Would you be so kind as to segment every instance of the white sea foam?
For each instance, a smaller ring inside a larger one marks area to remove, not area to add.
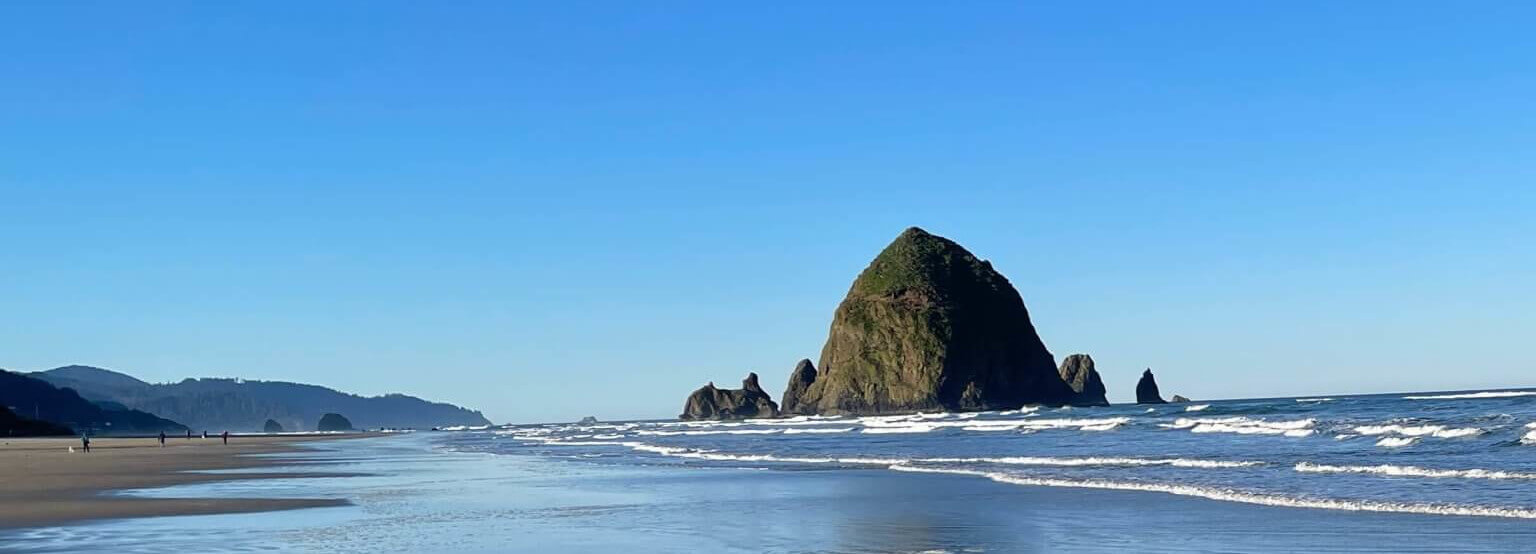
[[[1263,465],[1265,462],[1251,461],[1236,461],[1171,458],[1090,457],[1073,458],[1051,457],[976,457],[974,458],[921,458],[910,460],[910,463],[983,463],[1013,465],[1074,467],[1085,466],[1166,466],[1186,468],[1237,468]]]
[[[1528,432],[1521,438],[1521,443],[1527,445],[1536,445],[1536,430]]]
[[[777,434],[785,431],[782,429],[731,429],[727,430],[700,430],[678,431],[658,431],[644,430],[636,431],[637,435],[658,436],[690,436],[713,435],[756,435]]]
[[[1211,404],[1199,404],[1195,405],[1186,406],[1184,412],[1197,412],[1205,410],[1209,408]]]
[[[1484,432],[1481,428],[1451,428],[1441,425],[1426,424],[1422,425],[1408,425],[1389,424],[1385,425],[1369,425],[1353,427],[1356,433],[1369,436],[1390,435],[1397,435],[1407,437],[1416,437],[1431,436],[1437,438],[1455,438],[1478,435]]]
[[[1462,399],[1475,399],[1504,398],[1530,396],[1536,395],[1536,391],[1486,391],[1488,392],[1467,393],[1440,395],[1410,396],[1404,396],[1403,399],[1418,400],[1439,400]]]
[[[1411,477],[1489,479],[1499,480],[1508,479],[1536,479],[1536,473],[1515,472],[1481,469],[1436,469],[1411,466],[1384,465],[1366,466],[1346,466],[1315,464],[1308,462],[1297,463],[1294,469],[1299,472],[1318,473],[1353,473]]]
[[[876,427],[867,427],[861,430],[861,433],[870,434],[897,434],[926,433],[932,431],[940,427],[930,424],[920,423],[902,426]]]
[[[1319,403],[1332,401],[1335,399],[1327,396],[1322,398],[1301,398],[1295,399],[1296,402],[1301,403]]]
[[[1536,519],[1536,509],[1506,507],[1348,500],[1299,498],[1271,494],[1257,493],[1185,485],[1023,477],[1004,473],[959,469],[931,468],[892,464],[889,469],[900,471],[978,476],[1002,483],[1035,486],[1047,486],[1156,492],[1259,505],[1355,511],[1407,513]]]
[[[1411,445],[1418,441],[1420,437],[1384,437],[1377,442],[1376,446],[1392,448]]]
[[[782,432],[785,434],[819,434],[842,433],[853,431],[855,427],[846,427],[844,428],[821,428],[801,429],[797,428],[787,429]]]
[[[1312,426],[1316,423],[1315,419],[1280,421],[1257,420],[1239,416],[1219,418],[1178,418],[1171,424],[1160,424],[1161,427],[1176,429],[1188,429],[1194,433],[1217,433],[1282,435],[1290,437],[1304,437],[1313,434]]]

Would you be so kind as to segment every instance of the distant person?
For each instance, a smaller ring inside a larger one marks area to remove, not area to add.
[[[84,452],[89,453],[90,451],[90,440],[88,436],[89,435],[81,434],[82,445]]]
[[[226,445],[228,444],[229,434],[227,430],[222,433],[222,436],[223,444]]]
[[[202,433],[202,437],[205,441],[208,437],[208,433],[205,429]]]
[[[162,430],[158,436],[159,446],[164,447],[166,439],[166,434]]]
[[[186,435],[186,439],[191,441],[192,437],[192,433],[189,428],[188,430],[187,428]]]

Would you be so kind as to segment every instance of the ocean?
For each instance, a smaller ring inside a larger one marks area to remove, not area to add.
[[[1536,527],[1536,390],[1521,390],[1220,401],[1093,408],[1041,408],[979,413],[932,413],[869,417],[803,417],[725,422],[648,421],[504,426],[323,443],[288,470],[365,472],[361,477],[286,479],[199,484],[124,493],[153,496],[313,496],[349,498],[354,506],[256,514],[159,518],[18,531],[0,535],[0,549],[31,552],[297,551],[302,552],[956,552],[1529,552]]]

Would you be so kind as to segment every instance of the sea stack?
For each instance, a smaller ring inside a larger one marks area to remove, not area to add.
[[[317,424],[317,431],[349,431],[353,430],[353,425],[348,419],[341,415],[336,413],[327,413],[322,415]]]
[[[781,406],[785,414],[792,414],[805,415],[811,413],[806,410],[812,407],[799,401],[811,384],[815,382],[818,373],[813,363],[808,359],[802,359],[797,364],[791,375],[783,395]]]
[[[686,420],[766,418],[778,417],[779,407],[759,385],[757,373],[749,373],[744,381],[742,389],[718,389],[712,382],[690,394],[685,404],[685,408],[678,418]]]
[[[1192,401],[1189,398],[1176,394],[1169,399],[1169,403],[1188,403]]]
[[[1062,381],[1066,383],[1075,394],[1071,402],[1074,406],[1108,406],[1105,386],[1095,367],[1094,360],[1088,354],[1073,354],[1064,359],[1058,371]]]
[[[263,429],[264,433],[272,434],[273,433],[282,433],[285,429],[281,424],[273,419],[267,419],[264,424]]]
[[[1020,295],[1002,274],[955,242],[914,227],[903,231],[857,278],[836,311],[816,372],[795,375],[802,379],[812,374],[810,385],[791,382],[797,393],[785,412],[800,414],[873,414],[924,411],[968,411],[1016,408],[1028,404],[1069,404],[1076,395],[1060,378],[1054,359],[1039,338]]]
[[[1163,404],[1168,403],[1161,396],[1154,377],[1150,369],[1146,369],[1142,375],[1136,387],[1137,404]]]

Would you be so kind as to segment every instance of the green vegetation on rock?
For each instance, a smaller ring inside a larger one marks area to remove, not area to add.
[[[1030,403],[1067,404],[1076,394],[1059,378],[1054,359],[1038,337],[1021,298],[1010,282],[987,263],[952,241],[914,227],[908,229],[878,255],[856,279],[836,312],[812,383],[790,383],[796,394],[783,408],[786,413],[862,414],[941,410],[1007,409]]]

